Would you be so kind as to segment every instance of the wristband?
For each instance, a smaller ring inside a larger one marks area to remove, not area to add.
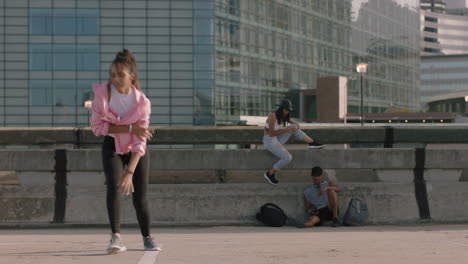
[[[129,125],[129,129],[128,133],[131,133],[132,131],[132,124]]]

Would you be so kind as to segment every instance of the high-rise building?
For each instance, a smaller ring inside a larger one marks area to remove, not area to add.
[[[468,38],[466,35],[468,28],[468,16],[464,16],[445,14],[421,10],[421,29],[422,33],[421,46],[421,55],[426,56],[424,55],[463,54],[468,53]]]
[[[236,124],[241,115],[266,116],[282,98],[290,97],[299,109],[313,109],[317,98],[304,92],[316,89],[317,78],[327,76],[344,76],[349,78],[348,97],[349,112],[358,112],[360,102],[359,89],[354,63],[369,62],[369,69],[365,76],[365,112],[383,112],[389,105],[416,110],[419,106],[419,0],[376,0],[365,2],[354,0],[303,1],[299,0],[62,0],[0,0],[0,126],[87,126],[88,113],[82,102],[92,98],[91,84],[108,80],[109,67],[115,53],[126,47],[137,57],[141,85],[152,103],[151,124],[156,125],[193,125]],[[313,117],[313,112],[297,111],[298,117]]]
[[[446,111],[460,111],[460,106],[452,107],[452,101],[451,96],[460,94],[467,90],[467,81],[466,72],[468,69],[468,38],[465,33],[468,31],[467,1],[465,0],[445,0],[447,9],[442,12],[433,12],[426,10],[421,10],[421,23],[422,37],[421,41],[422,45],[421,50],[421,107],[430,111]],[[458,105],[460,98],[456,98],[457,103],[453,105]],[[421,8],[424,9],[422,1],[421,2]],[[431,106],[427,104],[433,102]]]

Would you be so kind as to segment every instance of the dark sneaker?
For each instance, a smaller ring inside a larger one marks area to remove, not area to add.
[[[309,143],[309,149],[320,149],[326,146],[325,144],[322,144],[316,141],[315,141],[311,143]]]
[[[162,250],[160,246],[154,241],[153,237],[150,236],[148,237],[143,238],[144,248],[144,250],[149,251],[160,251]]]
[[[108,245],[107,252],[109,254],[115,254],[121,252],[128,250],[127,249],[123,243],[121,237],[114,234],[112,234],[112,235],[109,246]]]
[[[338,218],[333,218],[332,221],[332,227],[337,227],[341,226],[340,222]]]
[[[276,185],[280,182],[277,180],[276,179],[274,174],[272,175],[270,175],[268,171],[264,174],[264,177],[268,180],[270,184],[275,185]]]

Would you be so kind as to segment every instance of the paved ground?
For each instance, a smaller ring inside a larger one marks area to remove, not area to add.
[[[150,264],[228,264],[232,263],[261,264],[315,264],[320,263],[335,264],[346,263],[371,264],[432,263],[436,264],[461,263],[468,263],[468,225],[434,225],[430,226],[411,226],[407,227],[395,226],[345,227],[338,228],[324,227],[312,229],[299,229],[292,227],[275,228],[259,227],[169,228],[153,228],[153,234],[163,246],[161,253],[141,251],[142,241],[136,229],[123,229],[123,237],[129,251],[116,255],[106,255],[105,250],[109,237],[109,231],[105,229],[44,229],[0,230],[0,263],[24,264],[29,263],[58,263],[62,264],[77,263],[93,264],[99,263],[127,264],[131,263]]]

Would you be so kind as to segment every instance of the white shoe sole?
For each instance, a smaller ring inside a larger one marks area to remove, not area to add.
[[[127,250],[128,249],[124,246],[125,247],[116,247],[108,248],[107,251],[108,254],[116,254]]]
[[[143,249],[146,251],[162,251],[162,248],[158,247],[156,247],[152,249],[146,248]]]
[[[264,177],[271,185],[278,185],[278,183],[274,183],[270,181],[270,180],[266,174],[265,172]]]
[[[320,149],[325,147],[327,145],[324,145],[320,146],[309,146],[309,149]]]

